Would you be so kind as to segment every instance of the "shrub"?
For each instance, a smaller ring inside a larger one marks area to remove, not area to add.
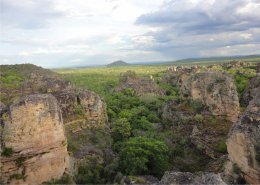
[[[236,174],[240,174],[241,170],[239,166],[237,164],[233,164],[233,172]]]
[[[87,161],[83,164],[80,165],[78,169],[78,173],[75,177],[76,184],[93,184],[91,183],[97,184],[104,183],[104,179],[102,178],[103,168],[102,163],[101,165],[96,157],[91,157],[87,159]]]
[[[119,113],[119,117],[122,118],[130,119],[132,115],[132,112],[129,110],[125,109],[123,110]]]
[[[43,182],[43,184],[50,184],[48,185],[57,184],[68,184],[66,185],[70,184],[74,184],[72,179],[70,175],[66,174],[64,175],[59,179],[54,179],[50,181],[47,182]]]
[[[198,100],[193,100],[195,101],[190,100],[189,103],[190,106],[197,112],[201,112],[204,108],[204,106],[202,102]]]
[[[123,94],[127,96],[134,96],[135,94],[135,92],[133,88],[127,88],[123,90]]]
[[[120,118],[113,124],[112,131],[112,137],[117,141],[127,139],[131,134],[131,128],[130,124],[126,118]]]
[[[224,139],[223,139],[219,141],[216,147],[216,149],[218,152],[225,153],[227,152],[227,146]]]
[[[135,137],[126,142],[125,145],[119,154],[119,165],[126,174],[131,175],[137,175],[150,174],[158,176],[162,175],[167,168],[168,166],[168,159],[169,161],[168,154],[168,148],[163,142],[153,139],[151,139],[143,137]]]
[[[204,117],[200,114],[196,114],[194,118],[197,123],[203,123]]]
[[[26,159],[25,157],[20,157],[15,160],[17,166],[20,167],[21,167]]]
[[[214,87],[214,83],[210,83],[207,87],[207,92],[212,92]]]
[[[26,177],[24,175],[20,174],[14,174],[10,176],[10,179],[17,179],[17,180],[21,179],[25,180]]]
[[[3,156],[8,157],[12,156],[13,152],[12,148],[4,147],[2,153]]]

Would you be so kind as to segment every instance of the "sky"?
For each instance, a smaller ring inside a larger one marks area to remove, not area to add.
[[[260,0],[0,0],[0,64],[32,63],[46,68],[97,65],[107,64],[117,60],[121,60],[131,63],[149,61],[169,61],[186,58],[260,54]]]

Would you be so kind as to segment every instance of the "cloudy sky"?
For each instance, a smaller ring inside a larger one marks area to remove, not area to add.
[[[0,64],[31,63],[46,67],[64,67],[86,65],[106,64],[120,59],[129,62],[156,61],[166,61],[185,58],[196,57],[259,54],[260,48],[260,0],[0,0]]]

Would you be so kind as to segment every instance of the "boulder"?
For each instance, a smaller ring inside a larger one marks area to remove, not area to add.
[[[1,142],[2,148],[1,161],[0,159],[1,167],[1,178],[4,183],[9,184],[40,184],[46,181],[59,178],[63,175],[67,167],[67,161],[68,157],[67,148],[67,143],[64,132],[64,127],[60,108],[59,108],[58,103],[55,97],[49,94],[39,94],[37,95],[32,95],[26,96],[10,106],[9,111],[4,116],[4,126],[2,135],[3,135]]]
[[[231,163],[227,165],[226,170],[226,174],[231,175],[234,173],[237,173],[245,179],[247,183],[252,184],[260,184],[260,124],[260,94],[258,93],[250,103],[246,110],[240,119],[234,124],[229,133],[227,143],[228,156]]]
[[[200,102],[208,107],[209,110],[213,115],[226,117],[229,120],[234,122],[237,120],[239,113],[239,100],[238,95],[235,84],[233,78],[229,75],[225,73],[215,72],[206,72],[204,73],[198,73],[189,75],[185,74],[180,75],[178,81],[178,86],[180,87],[180,91],[182,96],[187,98],[191,98],[192,100]]]

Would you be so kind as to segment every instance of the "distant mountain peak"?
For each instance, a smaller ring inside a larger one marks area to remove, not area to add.
[[[124,66],[131,65],[121,60],[119,60],[114,62],[113,62],[107,65],[109,67],[115,67]]]

